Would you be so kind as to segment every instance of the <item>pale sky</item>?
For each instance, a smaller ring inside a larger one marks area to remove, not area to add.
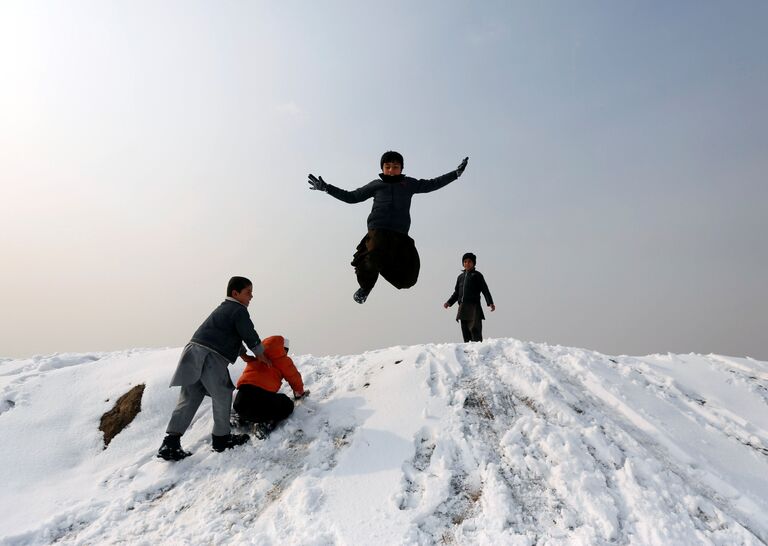
[[[249,310],[260,335],[285,334],[298,354],[350,354],[386,346],[461,341],[454,308],[444,310],[467,250],[475,253],[498,307],[485,321],[484,334],[587,348],[613,354],[708,352],[768,359],[768,214],[768,3],[761,0],[737,2],[458,2],[198,2],[2,1],[0,14],[0,357],[18,357],[58,352],[182,346],[224,296],[230,275],[251,277],[256,294]],[[464,177],[437,192],[414,197],[411,232],[423,261],[418,285],[399,292],[382,279],[362,307],[351,299],[357,285],[349,261],[365,229],[371,201],[352,206],[306,188],[310,171],[339,187],[352,190],[378,176],[380,155],[389,148],[403,153],[407,175],[427,179],[454,169],[465,155],[471,158]]]

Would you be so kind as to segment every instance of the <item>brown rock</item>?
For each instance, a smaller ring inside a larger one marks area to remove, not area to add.
[[[141,399],[145,388],[145,384],[139,384],[132,388],[118,399],[112,409],[107,412],[102,416],[99,428],[104,434],[105,449],[116,435],[132,422],[135,417],[141,410]]]

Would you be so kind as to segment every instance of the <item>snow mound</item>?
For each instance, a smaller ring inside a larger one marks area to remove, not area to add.
[[[346,544],[765,544],[768,536],[768,363],[745,358],[694,355],[608,356],[585,350],[496,338],[482,343],[396,347],[349,356],[301,356],[294,359],[312,393],[270,437],[221,454],[210,451],[211,407],[206,400],[181,442],[194,455],[175,464],[154,457],[179,392],[167,386],[181,349],[54,355],[22,360],[0,359],[0,484],[0,544],[216,543],[337,545]],[[146,384],[140,415],[104,449],[98,420],[125,391],[140,383]],[[243,364],[229,368],[235,380]]]

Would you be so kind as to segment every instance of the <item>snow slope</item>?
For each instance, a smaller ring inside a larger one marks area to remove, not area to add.
[[[478,344],[450,344],[397,347],[344,357],[295,357],[311,395],[271,437],[218,455],[210,450],[211,406],[206,400],[182,443],[195,454],[176,464],[154,458],[179,390],[166,387],[181,349],[54,355],[23,360],[0,360],[0,544],[257,544],[348,545],[369,544],[766,544],[768,530],[768,362],[711,355],[658,355],[643,357],[610,357],[591,351],[498,338]],[[137,383],[146,383],[141,414],[104,450],[98,421],[120,395]],[[235,379],[243,365],[230,367]]]

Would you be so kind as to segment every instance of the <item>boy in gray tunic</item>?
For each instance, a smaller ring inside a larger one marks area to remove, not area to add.
[[[205,395],[211,396],[213,415],[212,448],[218,452],[246,443],[250,438],[247,434],[232,435],[230,425],[233,385],[227,366],[246,352],[243,342],[265,365],[272,365],[264,354],[264,348],[246,309],[252,298],[252,282],[245,277],[231,277],[228,286],[226,299],[209,316],[196,331],[182,353],[170,385],[181,387],[179,398],[167,428],[167,434],[156,456],[167,460],[178,461],[192,454],[181,448],[180,439],[189,426]]]

